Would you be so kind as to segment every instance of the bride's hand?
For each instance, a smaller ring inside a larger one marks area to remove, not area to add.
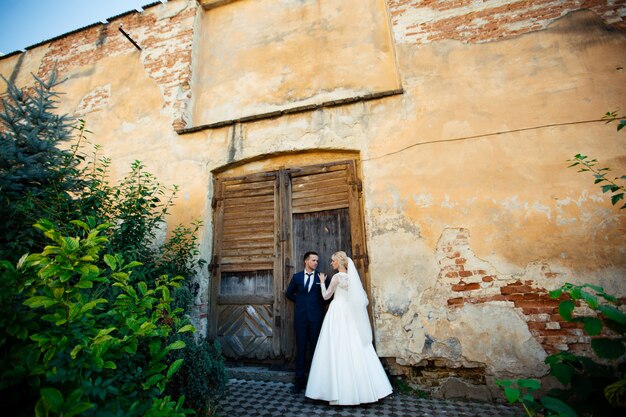
[[[319,273],[319,277],[321,282],[324,283],[325,283],[326,279],[326,274],[324,273]]]

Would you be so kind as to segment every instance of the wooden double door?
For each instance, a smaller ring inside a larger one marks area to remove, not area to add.
[[[293,303],[287,300],[284,294],[293,273],[303,269],[303,254],[311,249],[319,253],[319,270],[333,276],[329,258],[336,250],[344,250],[353,258],[364,282],[365,288],[369,289],[361,199],[361,184],[356,171],[356,160],[338,162],[258,173],[236,177],[221,176],[215,179],[213,256],[211,264],[211,293],[209,327],[209,337],[219,341],[226,356],[233,359],[273,360],[291,358],[294,352],[293,315]]]

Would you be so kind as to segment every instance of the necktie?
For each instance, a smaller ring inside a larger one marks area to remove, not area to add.
[[[305,286],[307,290],[307,293],[309,290],[309,285],[311,277],[314,274],[312,273],[306,273]]]

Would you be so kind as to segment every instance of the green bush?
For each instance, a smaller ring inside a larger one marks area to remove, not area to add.
[[[172,354],[174,358],[181,358],[185,360],[182,366],[172,379],[167,391],[172,397],[185,396],[185,406],[195,410],[198,415],[206,415],[215,409],[217,400],[225,391],[227,379],[224,362],[218,342],[212,344],[196,340],[192,335],[186,334],[182,339],[186,344],[185,349]]]
[[[621,309],[621,302],[598,286],[587,284],[579,285],[565,284],[560,288],[551,292],[550,296],[555,299],[566,297],[559,305],[559,314],[565,321],[581,323],[584,331],[591,338],[591,347],[598,359],[563,351],[547,356],[545,362],[550,368],[549,373],[562,384],[563,388],[549,390],[546,395],[538,396],[538,402],[534,395],[541,387],[540,381],[532,379],[504,380],[495,382],[504,389],[505,395],[510,403],[521,403],[528,416],[565,417],[592,416],[608,416],[617,415],[626,405],[626,364],[623,359],[625,352],[626,316]],[[576,305],[581,303],[585,305],[593,312],[588,315],[574,314]]]
[[[108,239],[100,234],[109,228],[109,224],[97,225],[79,221],[72,222],[85,230],[81,236],[67,236],[60,234],[48,220],[35,225],[53,242],[43,252],[22,257],[16,268],[5,260],[0,265],[4,275],[11,277],[20,276],[24,285],[13,295],[23,298],[31,326],[12,329],[23,342],[14,346],[9,356],[22,366],[11,368],[5,367],[0,379],[1,388],[11,387],[14,381],[28,381],[40,394],[34,410],[37,416],[60,415],[70,417],[87,411],[94,416],[116,415],[133,416],[183,416],[189,413],[182,409],[183,397],[176,403],[163,394],[166,385],[183,363],[183,359],[168,360],[169,352],[185,348],[185,341],[179,340],[164,344],[173,334],[193,331],[193,327],[183,318],[181,309],[171,310],[171,291],[179,286],[180,276],[172,279],[162,275],[151,285],[141,282],[135,288],[131,283],[132,269],[140,265],[136,262],[127,263],[122,257],[102,253]],[[97,297],[99,287],[110,285],[118,288],[120,293],[111,305],[106,299]],[[102,256],[106,269],[97,266]],[[2,323],[8,328],[16,323]]]
[[[219,349],[202,341],[183,344],[194,339],[185,335],[195,329],[187,322],[199,286],[192,280],[205,262],[198,258],[197,234],[202,225],[196,221],[189,227],[177,225],[164,245],[156,238],[166,226],[166,217],[177,191],[165,189],[139,161],[134,162],[128,175],[119,183],[111,184],[107,175],[111,160],[102,156],[97,145],[89,157],[81,152],[87,141],[85,121],[53,114],[57,95],[53,90],[59,83],[53,73],[48,81],[37,79],[33,89],[26,94],[8,82],[8,93],[0,108],[0,209],[5,216],[0,228],[0,357],[0,403],[15,416],[31,416],[36,403],[38,415],[141,415],[150,416],[187,414],[182,408],[207,409],[215,399],[203,396],[208,392],[216,397],[225,389],[223,358]],[[44,234],[55,243],[47,246]],[[75,140],[72,146],[63,145]]]

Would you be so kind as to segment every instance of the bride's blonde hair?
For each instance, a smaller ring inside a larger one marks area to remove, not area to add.
[[[348,258],[347,254],[343,251],[336,251],[332,256],[332,258],[338,261],[343,267],[347,269],[348,267]]]

